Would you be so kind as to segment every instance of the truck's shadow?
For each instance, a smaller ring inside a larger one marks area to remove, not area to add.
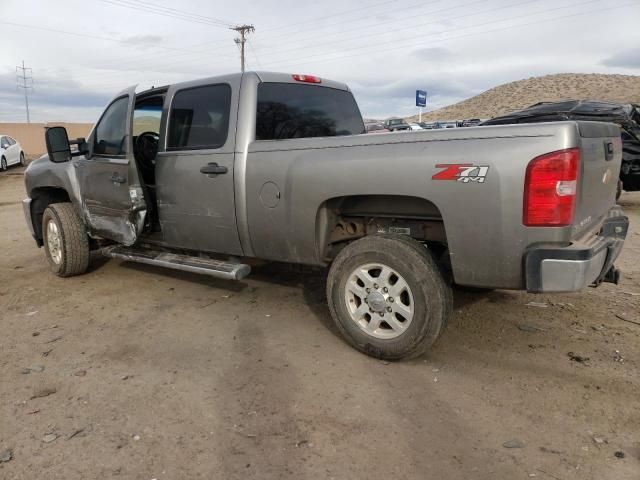
[[[534,334],[519,331],[514,335],[507,334],[503,339],[491,337],[494,344],[490,349],[487,345],[487,334],[469,335],[469,329],[475,330],[474,324],[481,320],[460,313],[461,309],[469,312],[468,307],[474,305],[479,317],[482,317],[483,304],[492,303],[512,305],[514,292],[497,290],[485,292],[469,292],[454,288],[454,310],[446,331],[427,356],[400,363],[411,365],[421,365],[425,359],[438,363],[449,363],[465,370],[479,364],[490,371],[494,369],[503,368],[504,356],[517,355],[518,359],[510,362],[510,369],[514,374],[522,372],[537,372],[538,376],[551,375],[564,382],[570,376],[567,372],[540,362],[532,355],[530,345],[534,340],[551,353],[555,353],[554,340],[544,333]],[[246,282],[236,282],[136,263],[122,262],[118,267],[209,287],[225,290],[242,295],[260,288],[254,282],[276,285],[301,290],[304,302],[316,320],[341,342],[345,342],[334,324],[327,305],[325,290],[327,270],[273,263],[254,267]],[[600,380],[594,372],[585,370],[574,374],[573,382],[582,382],[586,384],[594,384]],[[506,328],[517,328],[514,322],[506,320],[499,322]],[[489,331],[496,326],[488,324],[476,327]],[[466,348],[461,349],[460,344],[466,344]],[[495,350],[502,352],[496,356]]]
[[[317,320],[335,336],[341,339],[341,336],[334,324],[327,305],[326,294],[326,282],[328,270],[320,268],[313,268],[304,266],[283,264],[279,263],[270,263],[253,268],[252,278],[261,281],[294,288],[301,288],[304,302],[312,312]]]
[[[326,290],[327,269],[317,268],[279,263],[274,262],[253,267],[247,281],[255,281],[301,289],[304,302],[319,322],[336,337],[341,339],[341,335],[334,324],[327,305]],[[235,282],[192,273],[130,262],[121,262],[118,268],[125,268],[139,272],[162,276],[168,278],[229,291],[235,293],[244,292],[251,284],[244,281]],[[477,292],[469,292],[454,288],[454,310],[453,317],[457,316],[455,310],[481,302],[499,302],[508,297],[508,293],[500,291]],[[110,260],[103,257],[98,257],[92,260],[90,271],[94,271],[103,267]]]

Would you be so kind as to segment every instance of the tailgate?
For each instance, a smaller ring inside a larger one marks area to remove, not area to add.
[[[580,136],[581,162],[581,170],[579,180],[579,186],[574,225],[574,235],[584,231],[600,223],[611,208],[616,203],[615,199],[622,157],[622,145],[619,128],[616,124],[596,122],[581,122],[577,123]]]

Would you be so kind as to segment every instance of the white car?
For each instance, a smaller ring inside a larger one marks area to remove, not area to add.
[[[20,144],[10,136],[0,134],[0,170],[5,171],[9,166],[18,164],[23,165],[25,164],[25,160],[24,153]]]
[[[411,123],[410,125],[409,123],[410,129],[411,130],[423,130],[423,129],[420,125],[415,123]]]

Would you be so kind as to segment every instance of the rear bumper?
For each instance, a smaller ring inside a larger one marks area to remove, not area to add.
[[[566,292],[577,291],[591,285],[596,286],[617,276],[608,273],[612,270],[614,263],[621,251],[627,234],[629,222],[619,206],[615,206],[609,212],[598,235],[582,241],[573,243],[566,247],[548,247],[544,246],[534,247],[528,250],[525,256],[525,270],[527,291],[535,293],[548,292]]]

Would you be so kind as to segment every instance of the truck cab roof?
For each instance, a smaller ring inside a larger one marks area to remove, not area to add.
[[[181,88],[188,87],[192,84],[199,84],[207,80],[211,83],[241,79],[243,75],[252,75],[258,78],[260,82],[273,83],[290,83],[294,84],[303,83],[309,83],[318,86],[331,88],[351,92],[347,84],[320,77],[303,74],[294,74],[278,72],[252,71],[241,73],[237,73],[201,78],[164,86],[151,88],[140,92],[135,95],[139,98],[164,93],[171,87],[177,87]],[[297,76],[304,80],[296,79]],[[307,79],[313,79],[313,81],[306,80]]]

